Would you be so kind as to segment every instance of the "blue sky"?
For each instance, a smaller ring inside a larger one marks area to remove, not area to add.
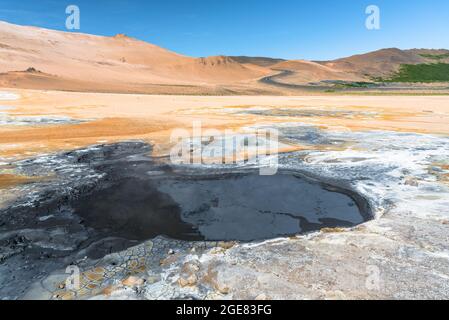
[[[150,0],[39,0],[0,0],[0,20],[23,25],[31,25],[53,29],[65,30],[65,7],[70,4],[77,4],[81,11],[81,32],[102,35],[112,35],[123,33],[189,56],[232,55],[267,56],[294,59],[302,59],[325,60],[389,47],[410,48],[449,48],[449,0],[317,0],[313,1],[297,0],[169,0],[162,1]],[[377,5],[381,11],[381,30],[365,29],[366,7],[372,4]]]

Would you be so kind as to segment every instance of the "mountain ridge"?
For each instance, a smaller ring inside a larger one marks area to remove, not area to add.
[[[272,86],[261,84],[261,79],[274,76],[282,72],[287,72],[279,81],[286,84],[302,85],[329,80],[356,81],[369,81],[373,78],[385,77],[398,71],[402,65],[432,63],[436,61],[444,63],[449,62],[449,49],[407,49],[389,48],[328,61],[287,60],[278,58],[239,56],[216,56],[195,58],[183,55],[144,41],[120,34],[110,37],[16,25],[0,21],[0,86],[9,87],[66,90],[158,93],[155,88],[181,88],[196,88],[195,91],[202,92],[199,88],[220,93],[221,88],[228,88],[224,92],[245,87],[252,90],[277,90]],[[39,73],[32,73],[27,71],[36,69]]]

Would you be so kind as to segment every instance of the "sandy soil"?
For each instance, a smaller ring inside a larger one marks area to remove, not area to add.
[[[9,116],[18,119],[22,117],[41,117],[48,116],[79,120],[81,123],[60,123],[56,124],[19,126],[11,122],[0,129],[1,157],[23,158],[35,154],[66,150],[102,142],[111,142],[130,139],[141,139],[151,142],[156,142],[162,146],[168,143],[171,131],[176,128],[191,128],[193,121],[201,121],[203,128],[234,129],[266,122],[299,122],[312,124],[326,128],[346,130],[385,130],[449,134],[449,98],[442,96],[416,97],[325,96],[303,97],[274,97],[266,96],[254,97],[242,96],[222,97],[135,95],[113,94],[74,93],[51,91],[23,90],[8,90],[19,95],[21,99],[2,103],[14,109],[5,111]],[[276,109],[303,110],[314,110],[314,114],[305,116],[273,117],[237,113],[238,109],[265,107]],[[329,115],[328,110],[351,111],[356,114],[351,117],[341,117]]]
[[[19,184],[21,184],[35,181],[37,180],[30,177],[22,176],[11,174],[0,174],[0,189],[5,188]]]

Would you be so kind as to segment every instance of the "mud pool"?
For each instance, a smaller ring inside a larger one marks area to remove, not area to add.
[[[55,172],[58,177],[29,187],[31,191],[0,212],[0,240],[2,246],[0,272],[0,282],[4,296],[9,292],[8,287],[12,280],[20,278],[21,283],[34,279],[83,258],[98,259],[115,252],[119,252],[139,243],[161,236],[176,240],[191,241],[248,241],[269,239],[306,233],[328,227],[350,227],[361,223],[370,218],[369,208],[364,199],[351,191],[308,179],[292,171],[281,171],[275,176],[260,176],[258,171],[249,169],[213,169],[204,170],[169,166],[164,159],[152,159],[148,157],[151,147],[139,141],[94,147],[62,154],[22,161],[17,165],[21,172],[42,175]]]
[[[368,217],[368,213],[359,211],[363,204],[359,204],[348,195],[341,193],[336,188],[332,191],[319,184],[310,182],[291,173],[283,172],[273,176],[261,176],[256,173],[244,174],[234,174],[216,177],[189,179],[179,179],[164,181],[160,188],[164,192],[172,197],[179,205],[182,211],[182,219],[195,226],[205,240],[236,240],[241,241],[262,240],[314,231],[327,227],[350,227],[365,221],[364,217]]]
[[[325,227],[347,227],[362,223],[365,219],[359,210],[359,206],[350,196],[334,191],[327,190],[321,185],[309,182],[293,174],[283,173],[273,176],[260,176],[256,173],[238,173],[204,177],[200,175],[190,176],[161,172],[157,175],[146,176],[144,171],[142,175],[117,181],[110,187],[92,193],[74,203],[75,213],[83,218],[86,225],[98,230],[108,230],[112,235],[134,240],[146,240],[161,235],[180,240],[226,241],[231,240],[243,241],[260,240],[315,231]],[[152,169],[140,167],[138,170]]]

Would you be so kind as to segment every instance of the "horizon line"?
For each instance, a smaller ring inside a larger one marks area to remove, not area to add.
[[[153,43],[146,40],[142,39],[122,33],[117,33],[114,35],[110,35],[98,34],[83,32],[79,30],[75,31],[54,29],[47,27],[36,26],[36,25],[12,23],[8,21],[4,20],[0,20],[0,23],[10,24],[9,25],[22,27],[27,28],[33,28],[46,30],[59,33],[81,35],[104,38],[113,38],[122,35],[130,39],[146,43],[174,53],[180,55],[188,57],[200,59],[200,58],[217,57],[223,56],[224,57],[236,57],[257,58],[274,59],[276,60],[293,61],[301,60],[313,62],[324,62],[337,60],[370,53],[385,50],[397,49],[402,51],[415,50],[436,50],[434,51],[443,50],[449,50],[448,48],[422,48],[414,47],[410,48],[392,47],[384,47],[377,49],[369,51],[365,51],[346,56],[341,57],[337,57],[333,59],[325,60],[318,60],[301,58],[297,58],[291,59],[279,57],[259,55],[254,55],[236,54],[230,55],[220,54],[205,56],[197,56],[187,55],[171,49]]]

